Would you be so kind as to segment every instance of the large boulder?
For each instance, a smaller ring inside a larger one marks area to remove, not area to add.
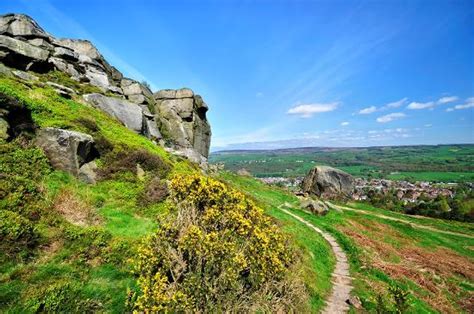
[[[190,155],[188,150],[191,149],[206,160],[209,154],[211,131],[210,125],[206,117],[206,113],[208,109],[207,105],[199,95],[195,95],[193,91],[184,87],[183,89],[173,90],[168,89],[159,91],[154,94],[157,117],[163,136],[173,143],[173,149],[187,151],[186,155]]]
[[[150,113],[149,109],[145,106],[141,106],[123,99],[112,97],[108,97],[101,94],[94,93],[83,95],[83,98],[94,107],[100,109],[121,122],[128,128],[153,140],[161,140],[161,134],[156,123],[154,115]]]
[[[54,168],[68,172],[76,176],[80,175],[80,168],[84,165],[90,162],[96,158],[98,154],[94,146],[94,140],[90,135],[74,131],[48,127],[48,128],[41,129],[37,132],[36,145],[42,148]]]
[[[302,188],[303,192],[318,196],[319,197],[332,199],[337,198],[347,198],[352,194],[354,187],[354,178],[349,174],[338,169],[326,166],[316,166],[307,174],[302,183]]]
[[[21,14],[6,14],[0,17],[0,34],[5,34],[11,36],[20,36],[26,38],[32,38],[30,37],[39,38],[49,38],[50,36],[32,19],[29,16]]]
[[[94,93],[92,94],[87,94],[83,96],[86,101],[93,106],[107,113],[111,116],[122,122],[126,127],[140,134],[142,132],[143,120],[143,115],[142,110],[140,106],[122,99],[112,97],[108,97],[101,94]]]

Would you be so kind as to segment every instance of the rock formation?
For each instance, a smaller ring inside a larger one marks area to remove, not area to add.
[[[318,196],[319,197],[332,199],[335,198],[344,198],[348,197],[352,194],[354,187],[354,180],[352,176],[340,170],[331,167],[323,166],[316,166],[307,174],[302,183],[302,188],[303,192]]]
[[[94,147],[94,141],[92,136],[83,133],[55,128],[45,128],[39,130],[36,139],[36,144],[43,149],[46,155],[54,168],[69,172],[75,175],[79,175],[81,167],[94,160],[98,155],[98,154]]]
[[[63,72],[76,81],[98,87],[106,96],[99,94],[83,95],[85,99],[92,105],[106,112],[134,131],[162,143],[166,143],[173,151],[201,164],[207,161],[211,135],[210,126],[206,118],[207,106],[200,96],[189,89],[171,90],[163,90],[153,94],[147,85],[125,77],[115,68],[109,64],[91,42],[84,40],[56,38],[46,32],[30,17],[22,14],[8,14],[0,16],[0,62],[9,67],[24,71],[43,73],[55,70]],[[76,94],[74,90],[54,83],[47,82],[64,97],[69,98]],[[0,128],[5,134],[5,126],[0,122]],[[30,74],[18,71],[23,76]]]
[[[201,157],[208,158],[211,133],[210,126],[206,118],[206,113],[209,108],[199,95],[195,95],[193,91],[184,87],[183,89],[173,90],[168,89],[159,91],[154,94],[156,105],[156,111],[160,121],[160,129],[163,134],[167,134],[169,139],[174,143],[177,148],[184,151],[191,149],[198,153]]]

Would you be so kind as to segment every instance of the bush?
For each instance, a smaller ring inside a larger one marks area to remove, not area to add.
[[[162,181],[159,177],[153,177],[146,185],[144,190],[140,197],[139,201],[142,205],[146,206],[164,201],[169,194],[168,188],[166,182]]]
[[[299,282],[289,280],[289,268],[293,263],[292,252],[287,243],[287,239],[253,202],[246,199],[243,194],[230,189],[221,182],[198,175],[175,176],[170,183],[171,198],[176,211],[161,219],[158,231],[146,239],[140,248],[135,267],[141,292],[135,303],[136,310],[146,312],[207,311],[288,311],[299,305],[304,304],[305,293]]]
[[[151,153],[143,149],[135,150],[124,149],[110,152],[104,159],[104,167],[99,170],[99,176],[103,179],[109,179],[114,178],[117,174],[126,172],[137,173],[137,165],[140,165],[142,169],[162,178],[166,176],[170,170],[170,166],[162,160],[160,156]]]
[[[9,143],[0,143],[0,209],[5,209],[17,212],[25,215],[31,218],[37,218],[41,209],[42,194],[40,183],[44,176],[51,171],[48,160],[41,149],[27,145],[24,147],[20,144],[21,138]]]
[[[38,236],[32,223],[18,214],[7,210],[0,210],[0,246],[4,252],[12,254],[19,253],[22,249],[32,247],[37,243]]]
[[[76,283],[68,281],[61,281],[52,284],[45,288],[41,289],[28,301],[29,305],[29,310],[33,313],[43,312],[48,313],[89,313],[96,312],[101,309],[101,305],[94,301],[83,297],[82,295],[81,286]]]

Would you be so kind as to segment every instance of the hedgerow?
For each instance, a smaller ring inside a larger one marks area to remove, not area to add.
[[[135,310],[147,312],[204,311],[267,311],[289,310],[304,303],[305,293],[298,281],[291,277],[288,270],[294,263],[293,252],[289,245],[286,237],[259,208],[242,194],[229,188],[221,182],[195,174],[176,176],[170,181],[170,198],[175,211],[161,220],[157,232],[145,240],[140,248],[135,268],[140,288],[135,304]]]

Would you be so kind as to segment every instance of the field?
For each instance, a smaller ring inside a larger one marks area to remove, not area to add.
[[[343,170],[357,177],[396,179],[394,180],[457,182],[474,182],[474,145],[466,144],[464,145],[411,146],[387,147],[351,148],[305,148],[257,151],[225,151],[213,153],[210,158],[210,163],[223,163],[226,170],[234,171],[245,169],[257,177],[293,177],[304,176],[314,165],[329,165]]]
[[[270,215],[280,220],[286,215],[278,208],[284,203],[288,210],[316,226],[327,231],[335,236],[349,258],[353,289],[352,294],[360,298],[364,309],[369,312],[396,312],[394,298],[389,288],[395,286],[407,296],[405,312],[410,313],[470,313],[474,308],[474,270],[473,257],[474,233],[471,225],[464,223],[448,223],[442,220],[409,216],[385,211],[365,205],[354,203],[343,206],[344,210],[331,210],[329,214],[322,217],[313,215],[300,210],[297,197],[277,188],[265,185],[252,178],[234,175],[228,172],[224,172],[219,175],[221,179],[239,188],[265,207]],[[303,225],[294,228],[309,229]],[[300,245],[308,245],[305,241]]]

